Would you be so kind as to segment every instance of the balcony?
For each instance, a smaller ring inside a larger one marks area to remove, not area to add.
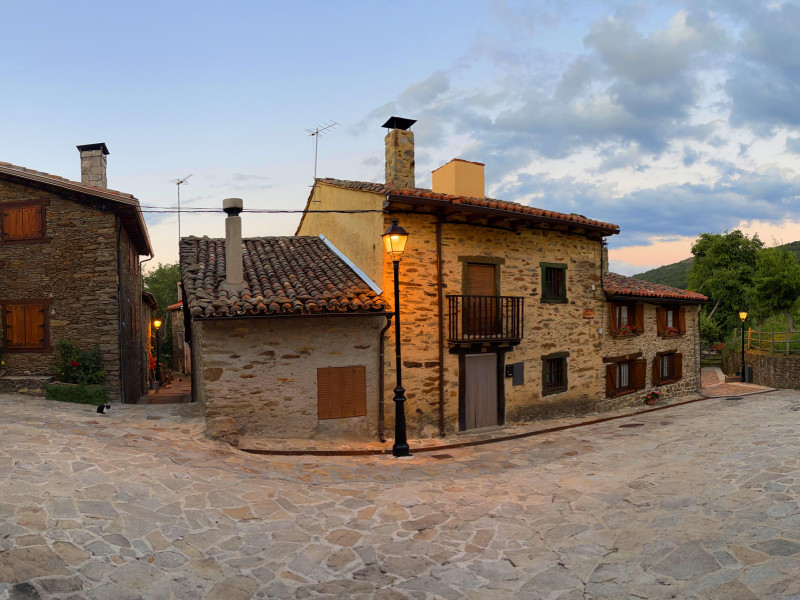
[[[523,298],[512,296],[474,296],[448,295],[449,317],[448,342],[452,344],[483,342],[518,344],[521,340],[523,333]]]

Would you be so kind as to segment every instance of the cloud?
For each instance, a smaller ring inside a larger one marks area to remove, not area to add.
[[[234,173],[225,182],[212,184],[210,187],[217,188],[222,188],[233,191],[242,191],[265,190],[273,187],[273,183],[266,183],[272,179],[272,177],[248,173]]]

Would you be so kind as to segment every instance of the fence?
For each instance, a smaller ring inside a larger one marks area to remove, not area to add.
[[[745,345],[747,349],[758,349],[768,351],[771,353],[794,354],[800,354],[800,331],[791,330],[778,332],[772,331],[755,331],[749,328],[745,334]],[[734,339],[737,344],[741,344],[742,336],[741,329],[736,328]]]

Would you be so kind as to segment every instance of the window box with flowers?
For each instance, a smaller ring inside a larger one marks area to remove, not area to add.
[[[685,308],[674,306],[664,306],[657,308],[656,314],[657,318],[657,334],[662,337],[675,337],[684,335],[686,332],[686,327]]]
[[[647,393],[645,400],[645,404],[650,405],[654,405],[660,400],[661,392],[653,390]]]
[[[629,337],[642,334],[644,331],[644,312],[642,303],[632,302],[613,302],[609,304],[610,327],[610,332],[615,337]]]

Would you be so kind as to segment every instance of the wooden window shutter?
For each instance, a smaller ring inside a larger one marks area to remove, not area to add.
[[[6,347],[16,349],[29,349],[44,348],[46,344],[45,317],[45,306],[41,304],[25,304],[23,305],[7,305],[6,310]]]
[[[662,307],[657,307],[657,333],[660,335],[664,335],[666,331],[666,309]]]
[[[317,368],[318,398],[318,419],[324,419],[345,418],[366,415],[366,366],[362,366]]]
[[[640,334],[644,332],[644,305],[641,303],[635,303],[635,327],[636,333]]]
[[[610,325],[610,331],[612,334],[616,334],[618,329],[617,324],[617,303],[609,303]]]
[[[616,380],[616,363],[612,363],[607,365],[606,374],[606,393],[607,397],[613,396],[617,387]]]
[[[632,378],[631,376],[632,387],[636,389],[641,389],[645,387],[646,383],[646,373],[647,361],[644,359],[637,359],[632,362]]]
[[[43,236],[42,221],[42,206],[28,206],[25,207],[5,209],[3,213],[3,240],[20,240],[41,238]]]
[[[680,307],[678,311],[678,329],[680,334],[682,335],[686,333],[686,322],[685,307]]]
[[[675,380],[681,379],[682,375],[682,354],[677,352],[674,356],[674,374]]]

